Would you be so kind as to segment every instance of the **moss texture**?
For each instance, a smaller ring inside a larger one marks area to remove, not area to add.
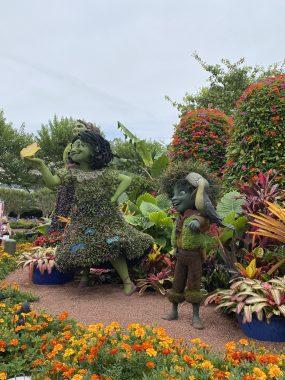
[[[73,168],[68,170],[63,170],[58,173],[61,177],[63,184],[73,184],[75,189],[73,201],[69,216],[71,218],[71,222],[66,229],[63,244],[58,248],[56,263],[59,268],[64,271],[81,268],[88,268],[97,266],[112,259],[116,259],[122,255],[129,259],[133,259],[142,256],[152,243],[153,239],[150,236],[139,231],[125,222],[123,216],[115,204],[111,203],[110,199],[115,192],[119,183],[118,177],[119,173],[109,168],[88,172],[84,172],[78,169]]]

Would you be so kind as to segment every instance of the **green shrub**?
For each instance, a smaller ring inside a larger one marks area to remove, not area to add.
[[[276,169],[281,179],[285,174],[285,152],[284,148],[285,134],[285,75],[279,75],[274,77],[269,77],[251,85],[244,91],[237,104],[237,108],[234,119],[234,128],[230,143],[227,149],[227,160],[225,174],[228,182],[240,180],[245,180],[261,172],[265,172],[271,169]]]
[[[127,194],[129,199],[133,202],[135,202],[138,197],[142,194],[147,192],[150,193],[155,192],[157,191],[159,187],[158,180],[153,178],[150,178],[145,176],[128,173],[132,178],[132,181],[130,185],[126,191]]]
[[[14,229],[31,229],[37,226],[39,224],[35,221],[31,220],[20,219],[20,220],[13,222],[10,223],[11,228]]]
[[[184,160],[190,158],[204,162],[208,162],[210,171],[219,171],[225,163],[225,156],[229,133],[232,125],[232,120],[221,111],[214,109],[196,109],[188,112],[182,116],[180,122],[176,127],[172,140],[170,154],[172,160]]]

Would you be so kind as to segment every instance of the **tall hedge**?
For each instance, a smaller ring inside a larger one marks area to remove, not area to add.
[[[173,161],[176,160],[182,161],[190,158],[202,162],[206,162],[209,166],[211,171],[215,171],[220,172],[225,163],[226,146],[232,125],[232,119],[217,109],[196,109],[188,112],[181,117],[180,123],[176,126],[174,134],[172,139],[170,151],[170,156]]]
[[[285,151],[284,147],[285,137],[285,74],[272,77],[268,77],[249,86],[244,92],[237,103],[237,108],[234,119],[234,124],[233,133],[227,151],[227,160],[225,174],[228,181],[234,182],[238,180],[243,180],[253,176],[260,172],[264,172],[271,169],[276,169],[279,176],[284,178],[285,172]]]

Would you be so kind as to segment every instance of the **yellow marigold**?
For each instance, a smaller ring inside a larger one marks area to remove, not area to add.
[[[196,379],[194,375],[190,375],[188,378],[188,380],[195,380]]]
[[[156,351],[152,348],[147,348],[146,351],[147,355],[151,357],[156,357],[157,355],[157,351]]]
[[[259,380],[266,380],[267,378],[267,377],[266,373],[259,368],[258,367],[254,367],[253,372],[253,373],[257,378]]]
[[[70,379],[73,380],[83,380],[83,375],[77,374],[75,375]]]
[[[243,338],[239,340],[239,343],[242,345],[246,346],[250,343],[249,342],[247,339]]]
[[[78,371],[78,375],[85,375],[87,373],[87,369],[81,369]]]
[[[282,376],[283,376],[283,372],[278,366],[274,364],[271,364],[267,367],[269,367],[268,375],[269,377],[275,379],[273,378],[278,378]]]
[[[214,368],[213,364],[208,360],[206,360],[202,362],[200,366],[200,367],[204,369],[211,370]]]
[[[6,380],[7,378],[7,373],[5,372],[0,372],[0,380]]]
[[[184,367],[177,365],[175,365],[174,368],[175,371],[181,373],[184,371]]]
[[[234,341],[231,341],[225,344],[225,346],[226,350],[229,351],[234,351],[236,349],[236,345]]]
[[[128,330],[135,329],[139,328],[140,326],[140,324],[136,323],[131,323],[133,324],[129,324],[127,327]]]
[[[202,343],[202,340],[199,338],[194,338],[189,341],[193,344],[197,344],[198,345]]]
[[[66,349],[63,355],[63,357],[68,357],[74,354],[75,352],[73,349],[69,348],[67,349]]]
[[[137,328],[134,333],[135,336],[139,338],[143,338],[144,337],[146,333],[144,328],[140,327],[142,328]]]

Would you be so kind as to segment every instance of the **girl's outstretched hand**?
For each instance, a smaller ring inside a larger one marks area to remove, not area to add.
[[[32,164],[31,165],[37,168],[42,167],[40,166],[44,165],[44,161],[43,160],[39,158],[25,157],[23,158]]]

